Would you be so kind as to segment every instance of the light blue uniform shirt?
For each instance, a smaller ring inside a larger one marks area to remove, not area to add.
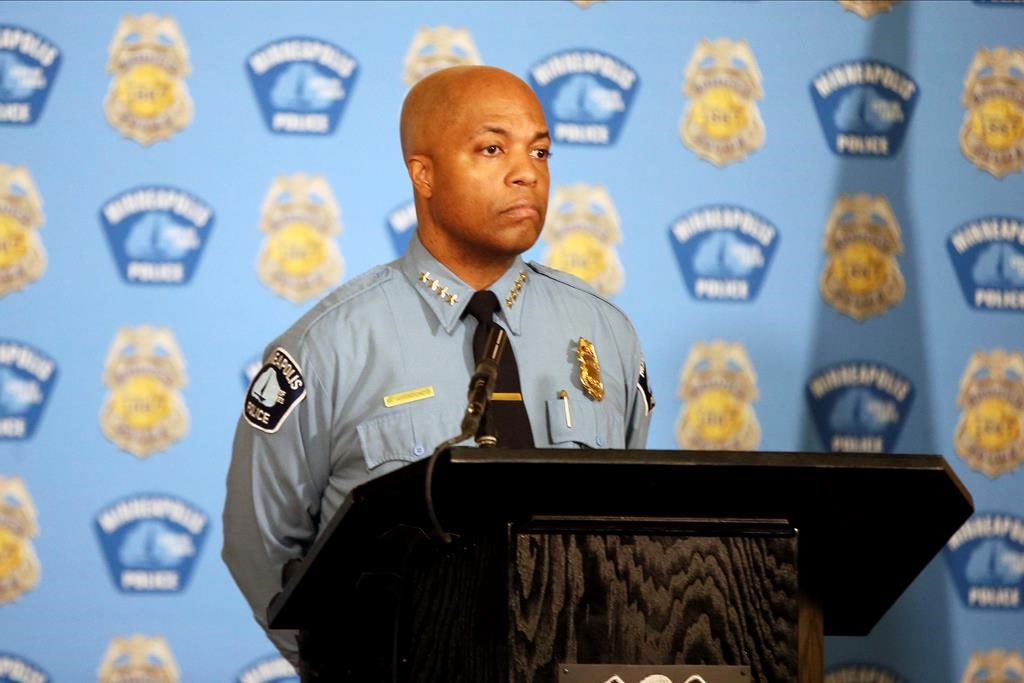
[[[439,263],[414,236],[404,257],[359,276],[331,293],[267,348],[268,360],[281,348],[297,367],[304,393],[299,399],[285,398],[274,410],[288,409],[272,434],[243,414],[236,431],[224,513],[224,559],[263,627],[269,601],[281,588],[281,570],[287,561],[303,556],[355,486],[431,454],[436,445],[458,434],[474,363],[471,340],[477,323],[471,316],[461,317],[474,290]],[[639,340],[624,314],[575,277],[518,259],[490,288],[502,303],[495,319],[504,328],[518,364],[523,398],[537,448],[643,448],[646,438],[650,407]],[[589,395],[581,383],[577,344],[581,337],[594,344],[605,394],[600,402]],[[293,633],[286,631],[267,632],[289,660],[297,661]],[[384,399],[429,386],[434,395],[387,408]]]

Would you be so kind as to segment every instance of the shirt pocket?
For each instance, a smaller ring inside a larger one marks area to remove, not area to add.
[[[568,420],[566,411],[567,400],[559,398],[545,401],[550,441],[554,447],[571,448],[624,448],[624,435],[623,418],[614,416],[601,404],[588,399],[574,400],[570,397],[568,401]]]
[[[357,427],[360,446],[368,469],[372,470],[389,463],[414,462],[430,455],[439,443],[458,435],[462,415],[461,411],[439,409],[425,410],[419,409],[386,414],[368,420]]]

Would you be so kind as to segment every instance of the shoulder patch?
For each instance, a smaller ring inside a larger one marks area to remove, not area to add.
[[[276,347],[268,359],[256,374],[248,390],[244,408],[244,419],[253,427],[267,433],[275,433],[291,412],[306,396],[305,382],[298,364],[282,347]]]
[[[656,404],[654,396],[649,384],[648,374],[645,361],[641,360],[640,369],[637,385],[644,399],[645,405],[645,416],[649,415],[653,410]]]

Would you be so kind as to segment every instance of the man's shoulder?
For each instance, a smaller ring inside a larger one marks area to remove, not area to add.
[[[559,294],[571,296],[588,303],[595,309],[601,313],[625,324],[632,330],[632,326],[625,312],[613,303],[599,294],[596,290],[580,278],[569,273],[540,264],[534,261],[527,262],[527,266],[535,273],[541,276],[558,288]]]

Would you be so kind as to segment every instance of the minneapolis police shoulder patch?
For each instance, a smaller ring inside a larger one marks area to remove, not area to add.
[[[971,608],[993,610],[1022,610],[1021,594],[1024,589],[1024,519],[1006,512],[979,512],[970,518],[947,542],[943,553],[958,593],[964,605]]]
[[[880,61],[869,60],[847,62],[830,66],[813,77],[810,84],[810,91],[827,143],[833,152],[841,156],[892,157],[898,152],[908,127],[919,93],[918,85],[909,75],[895,67]]]
[[[986,216],[968,222],[958,227],[948,237],[947,248],[968,306],[980,310],[1024,312],[1024,219],[1007,216]]]
[[[244,408],[244,417],[249,424],[262,431],[269,433],[275,433],[290,413],[306,396],[305,382],[298,364],[283,348],[277,346],[257,373],[248,391]]]
[[[31,125],[40,117],[61,62],[61,51],[56,45],[36,32],[17,26],[0,24],[0,124],[21,125]]]
[[[272,133],[283,134],[328,135],[335,130],[354,86],[358,72],[358,64],[356,59],[339,47],[317,38],[297,36],[280,39],[262,46],[248,56],[245,68],[267,127]]]
[[[38,423],[57,376],[57,366],[55,361],[43,352],[22,342],[0,338],[0,439],[22,440],[31,437]]]
[[[410,201],[397,206],[387,215],[386,222],[387,231],[398,256],[404,254],[408,244],[418,225],[414,202]]]
[[[270,655],[249,663],[236,677],[236,683],[299,683],[299,677],[293,666],[284,658],[279,655]]]
[[[94,527],[114,585],[120,591],[126,593],[179,593],[187,586],[207,533],[209,518],[205,512],[190,503],[169,494],[145,493],[126,497],[115,501],[99,511],[95,519]]]
[[[99,217],[112,254],[121,277],[128,283],[142,285],[184,285],[190,281],[213,226],[215,213],[206,202],[183,190],[167,186],[144,186],[125,191],[112,198],[100,208]]]
[[[39,665],[18,655],[0,651],[0,683],[50,683],[51,677]]]
[[[863,663],[847,663],[829,667],[825,672],[824,683],[908,683],[907,679],[888,669],[875,664]]]
[[[639,84],[639,77],[634,69],[616,57],[598,50],[585,48],[574,48],[544,57],[530,69],[529,80],[542,104],[548,119],[552,124],[552,138],[554,142],[585,145],[610,145],[615,143],[631,107]]]
[[[825,367],[817,371],[807,382],[805,393],[818,433],[825,448],[834,451],[882,453],[892,452],[910,408],[914,393],[912,383],[899,372],[875,362],[860,360],[852,360]]]
[[[778,244],[779,231],[771,222],[755,213],[741,207],[724,205],[698,208],[679,217],[670,225],[669,238],[687,288],[693,298],[704,301],[743,302],[756,299]]]

